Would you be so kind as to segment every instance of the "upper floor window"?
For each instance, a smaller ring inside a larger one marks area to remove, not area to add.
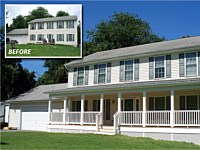
[[[111,63],[106,63],[104,64],[100,64],[94,65],[94,84],[110,83],[111,81]]]
[[[53,29],[54,28],[53,25],[54,22],[47,22],[47,29]]]
[[[36,30],[36,23],[32,23],[31,25],[30,23],[30,30]]]
[[[59,29],[64,28],[64,21],[58,21],[57,24],[57,28]]]
[[[85,66],[83,67],[75,67],[74,69],[73,84],[74,86],[81,85],[88,85],[89,71],[89,66]]]
[[[44,39],[44,35],[42,34],[38,34],[37,37],[37,41],[43,41]]]
[[[74,21],[73,20],[69,20],[68,22],[67,20],[67,28],[74,28]]]
[[[180,53],[179,56],[179,75],[180,77],[189,76],[187,77],[191,76],[195,76],[200,75],[200,52],[191,52],[189,53]]]
[[[57,34],[57,41],[64,41],[64,34]]]
[[[120,80],[121,82],[126,81],[131,81],[135,80],[135,81],[139,80],[139,59],[136,59],[134,60],[120,61]]]
[[[36,39],[36,35],[35,34],[31,34],[30,37],[30,41],[35,41]]]
[[[74,41],[74,34],[67,34],[67,41]]]
[[[165,78],[171,78],[171,55],[167,55],[165,56],[149,57],[149,79]]]
[[[44,29],[44,23],[38,23],[38,29]]]

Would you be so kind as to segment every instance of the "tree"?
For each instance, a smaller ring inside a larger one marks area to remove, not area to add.
[[[69,16],[69,13],[61,10],[57,12],[56,17],[67,16]]]
[[[159,38],[158,36],[153,33],[148,23],[145,21],[141,19],[136,15],[127,13],[114,13],[113,15],[109,17],[109,20],[103,21],[103,20],[99,23],[96,25],[95,29],[87,31],[87,38],[88,42],[92,42],[95,47],[93,51],[92,52],[112,49],[125,47],[132,46],[149,43],[155,42],[164,40],[162,39],[164,38]],[[86,51],[89,51],[90,47],[86,47]],[[88,43],[83,45],[88,46]],[[84,46],[84,50],[85,52],[85,48]]]

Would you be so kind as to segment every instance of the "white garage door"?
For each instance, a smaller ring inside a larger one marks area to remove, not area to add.
[[[36,106],[32,107],[23,107],[22,110],[22,130],[32,130],[45,131],[47,130],[48,118],[48,110],[47,106]]]

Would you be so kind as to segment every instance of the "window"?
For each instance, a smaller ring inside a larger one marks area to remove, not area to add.
[[[68,21],[67,22],[67,28],[74,28],[74,21],[72,20]]]
[[[30,23],[30,30],[35,30],[36,28],[36,23],[32,23],[31,25]]]
[[[67,41],[74,41],[74,34],[67,34]]]
[[[57,28],[60,29],[64,28],[64,21],[58,21],[57,24]]]
[[[93,111],[100,111],[100,100],[93,100]]]
[[[180,96],[180,110],[200,110],[200,97],[199,97],[196,95],[191,95],[189,96]]]
[[[44,23],[38,23],[38,29],[44,29]]]
[[[64,34],[57,34],[57,41],[64,41]]]
[[[42,34],[38,34],[37,37],[37,41],[43,41],[44,37],[44,35]]]
[[[125,99],[125,111],[133,111],[133,99]]]
[[[89,66],[85,66],[83,67],[75,67],[74,69],[73,84],[74,86],[81,85],[88,85],[89,73]]]
[[[106,64],[100,64],[99,66],[98,79],[98,83],[105,83],[106,79]]]
[[[94,84],[110,83],[111,81],[111,63],[106,63],[108,64],[100,64],[94,65]]]
[[[158,56],[160,57],[155,57],[155,78],[164,78],[165,77],[165,73],[164,60],[164,56]]]
[[[50,43],[53,38],[53,34],[47,34],[48,43],[49,41]]]
[[[30,41],[35,41],[36,39],[36,35],[32,34],[30,36]]]
[[[80,100],[78,101],[72,101],[72,111],[81,111],[81,101]]]
[[[84,67],[79,67],[78,70],[77,83],[77,85],[83,85],[84,83]]]
[[[53,29],[54,27],[53,26],[53,22],[47,22],[47,29]]]
[[[197,75],[197,69],[196,56],[196,52],[191,52],[193,53],[186,53],[186,76],[193,76]]]
[[[130,61],[125,61],[125,81],[128,81],[133,80],[133,60],[128,60]]]
[[[156,111],[163,110],[170,110],[170,96],[165,96],[167,97],[149,97],[149,110],[153,110],[151,111],[158,110]]]

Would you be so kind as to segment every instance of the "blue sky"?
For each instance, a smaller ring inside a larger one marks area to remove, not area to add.
[[[129,1],[119,1],[115,2],[111,1],[84,1],[78,2],[80,1],[70,2],[66,1],[58,2],[56,0],[56,3],[74,3],[79,4],[79,3],[83,4],[83,35],[86,30],[95,28],[93,27],[102,20],[106,20],[110,18],[107,17],[110,16],[115,12],[126,12],[136,14],[141,18],[149,23],[154,33],[155,33],[161,37],[165,37],[166,40],[170,40],[179,38],[185,35],[198,36],[200,35],[200,1],[181,1],[171,2],[173,1],[163,2],[156,1],[152,2],[146,1],[141,2],[137,1],[133,2]],[[43,60],[31,60],[27,59],[22,61],[22,65],[31,71],[37,72],[36,76],[41,76],[46,69],[42,67],[43,65]],[[41,1],[37,3],[46,3],[48,2]],[[16,4],[18,2],[11,1]],[[11,2],[7,1],[6,3],[11,3]],[[52,1],[48,3],[55,3]],[[29,3],[34,3],[30,1]]]

